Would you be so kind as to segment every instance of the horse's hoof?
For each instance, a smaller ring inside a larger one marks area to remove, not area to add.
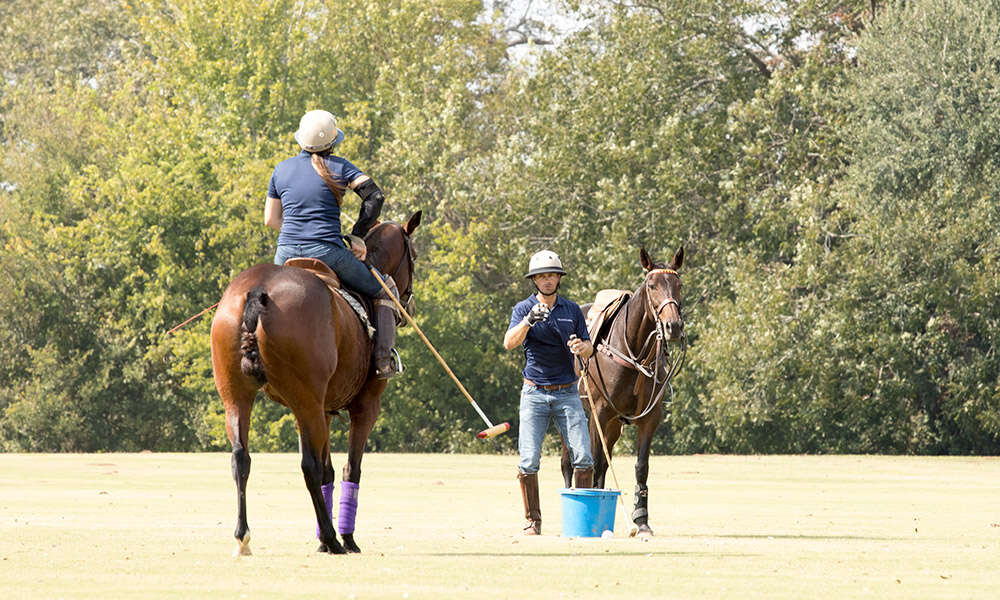
[[[361,551],[354,539],[352,534],[343,535],[344,543],[345,550],[349,553],[360,553]]]
[[[236,548],[233,553],[233,557],[237,558],[241,556],[248,556],[252,555],[249,545],[250,537],[248,533],[243,540],[237,540],[238,543]]]
[[[329,545],[322,542],[317,549],[317,552],[333,554],[346,554],[346,550],[344,548],[340,543],[335,541],[333,545]]]
[[[648,525],[644,524],[639,526],[638,535],[639,539],[648,539],[654,536],[652,529]]]

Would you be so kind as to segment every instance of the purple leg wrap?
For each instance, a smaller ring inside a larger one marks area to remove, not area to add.
[[[326,483],[321,485],[321,491],[328,514],[332,520],[334,482]],[[318,540],[320,537],[320,528],[317,522],[316,531],[316,536]]]
[[[347,481],[343,481],[341,485],[341,492],[339,513],[338,520],[338,530],[341,535],[348,534],[353,534],[355,527],[355,523],[358,501],[358,484]]]

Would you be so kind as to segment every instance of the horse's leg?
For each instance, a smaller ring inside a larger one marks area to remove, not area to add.
[[[327,426],[327,420],[320,407],[321,403],[317,401],[314,405],[299,410],[296,414],[300,432],[300,443],[302,450],[301,466],[307,488],[313,504],[320,530],[320,542],[319,551],[343,555],[346,551],[336,538],[334,527],[323,496],[322,486],[325,478],[325,466],[329,460],[329,430]]]
[[[561,436],[561,470],[566,488],[571,488],[572,486],[573,467],[568,447],[565,438]]]
[[[332,461],[329,449],[329,444],[327,444],[327,451],[324,460],[323,475],[321,491],[326,508],[326,512],[332,521],[333,517],[332,513],[333,507],[333,496],[335,477],[335,473],[332,466]],[[327,414],[326,420],[327,432],[329,432],[332,415]],[[319,540],[321,532],[319,523],[317,520],[316,531],[316,536]],[[300,440],[300,453],[301,451],[301,438]]]
[[[634,509],[631,515],[634,523],[638,526],[639,535],[643,537],[652,536],[653,532],[648,523],[648,489],[647,485],[650,449],[652,439],[662,416],[662,408],[659,407],[637,423],[637,461],[635,467],[636,488]]]
[[[338,529],[343,539],[346,551],[359,553],[360,549],[354,538],[355,524],[358,502],[358,494],[361,475],[361,462],[368,438],[380,411],[381,397],[386,385],[386,379],[369,381],[348,407],[350,417],[348,459],[343,469],[340,504],[338,518]]]
[[[227,435],[232,445],[232,474],[236,484],[238,505],[237,510],[237,523],[234,535],[238,543],[233,555],[238,556],[252,554],[249,546],[250,538],[246,510],[246,488],[249,476],[251,463],[248,446],[248,436],[251,412],[256,393],[253,389],[233,389],[236,387],[226,385],[219,388],[225,390],[223,397],[225,406]]]

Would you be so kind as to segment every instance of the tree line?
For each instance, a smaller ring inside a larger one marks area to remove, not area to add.
[[[215,450],[228,448],[209,358],[209,314],[168,335],[167,330],[214,303],[237,272],[273,257],[275,236],[261,221],[270,169],[297,150],[292,133],[306,109],[329,109],[349,135],[338,151],[378,180],[388,197],[384,217],[402,221],[417,209],[425,213],[415,241],[417,322],[493,421],[515,420],[522,356],[501,345],[512,306],[532,291],[522,277],[530,255],[544,247],[559,252],[569,273],[559,291],[582,304],[603,288],[635,289],[641,281],[640,247],[662,261],[685,246],[682,302],[689,344],[686,369],[676,378],[655,453],[746,452],[993,454],[1000,450],[1000,203],[1000,2],[992,0],[766,2],[762,0],[553,1],[575,23],[568,34],[522,15],[522,4],[465,0],[384,1],[380,0],[13,0],[0,5],[0,417],[0,449],[7,451]],[[408,371],[390,383],[369,447],[385,451],[511,452],[515,436],[475,441],[481,422],[418,337],[404,328],[398,343]],[[295,450],[295,421],[282,407],[261,397],[254,413],[253,450]],[[333,420],[333,448],[346,447],[346,427]],[[348,195],[347,222],[357,212]]]

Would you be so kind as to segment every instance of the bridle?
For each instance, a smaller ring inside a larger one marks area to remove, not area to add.
[[[653,308],[652,300],[647,290],[646,295],[646,301],[647,307],[651,310],[650,315],[655,325],[658,341],[666,338],[665,325],[659,318],[659,315],[666,306],[673,305],[676,307],[679,320],[681,324],[682,340],[684,336],[683,331],[683,319],[681,315],[680,302],[671,296],[666,297],[659,305]],[[680,278],[676,270],[665,268],[657,268],[647,272],[644,284],[645,286],[649,280],[650,276],[658,274],[671,274]]]
[[[412,243],[409,236],[404,229],[403,234],[405,253],[405,257],[409,273],[407,288],[400,294],[400,304],[404,306],[408,314],[412,317],[415,311],[415,300],[413,288],[414,272],[414,260],[415,254],[412,248]],[[403,263],[401,260],[396,270],[397,272]]]
[[[648,291],[648,283],[651,276],[663,274],[670,274],[680,277],[675,269],[657,268],[647,271],[644,282],[640,288],[645,296],[646,313],[642,317],[651,319],[655,327],[646,337],[638,352],[633,352],[625,330],[621,336],[624,347],[624,352],[606,342],[598,343],[596,350],[620,365],[636,371],[641,375],[652,380],[649,400],[644,408],[636,415],[626,415],[615,406],[601,372],[599,362],[595,362],[601,392],[607,402],[620,418],[629,421],[636,421],[646,416],[658,405],[667,389],[672,389],[671,381],[683,366],[686,355],[686,335],[683,329],[683,321],[680,302],[670,295],[655,307]],[[670,360],[670,350],[667,346],[667,337],[666,324],[661,321],[659,316],[663,309],[671,304],[675,306],[682,326],[680,338],[676,343],[680,345],[679,353],[673,361]],[[629,303],[626,303],[623,329],[627,329],[629,318]],[[583,376],[589,376],[589,358],[584,364]],[[638,376],[632,393],[638,393],[640,381]]]

